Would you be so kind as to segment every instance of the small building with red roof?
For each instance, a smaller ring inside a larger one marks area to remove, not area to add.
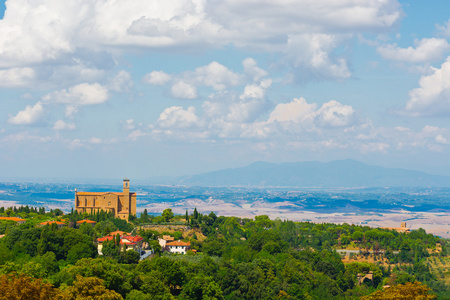
[[[76,222],[76,226],[79,227],[84,223],[89,224],[93,227],[98,223],[95,221],[90,220],[86,219],[84,220],[78,221]]]
[[[118,236],[130,235],[132,234],[122,231],[118,230],[116,231],[111,232],[107,235],[116,236],[118,234],[120,235]]]
[[[48,221],[40,223],[39,222],[38,226],[44,226],[48,225],[51,226],[52,224],[56,224],[58,228],[62,228],[66,226],[66,224],[62,222],[56,221]]]
[[[24,224],[26,221],[27,220],[16,217],[0,217],[0,220],[13,221],[17,223],[18,224]]]
[[[129,250],[133,250],[141,254],[141,253],[143,246],[144,239],[140,236],[133,236],[126,233],[124,234],[126,235],[120,235],[119,233],[120,239],[121,250],[127,251]],[[109,235],[97,239],[97,247],[99,254],[102,254],[103,243],[107,241],[110,241],[115,239],[117,235],[117,232],[116,234],[110,233]]]
[[[172,253],[182,254],[186,254],[187,251],[190,250],[190,242],[185,242],[178,240],[179,241],[175,241],[167,243],[165,249],[166,250]]]

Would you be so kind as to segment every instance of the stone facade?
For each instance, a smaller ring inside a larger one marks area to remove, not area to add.
[[[80,213],[88,212],[89,213],[96,213],[102,210],[108,212],[112,212],[114,216],[125,220],[128,220],[129,215],[136,215],[136,193],[130,193],[129,179],[123,179],[123,193],[115,192],[79,192],[75,189],[75,209]]]

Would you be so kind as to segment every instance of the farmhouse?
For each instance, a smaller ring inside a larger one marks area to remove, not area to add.
[[[179,241],[170,242],[166,244],[166,248],[169,252],[174,253],[182,254],[186,254],[187,251],[190,250],[190,242],[185,242],[178,240]]]

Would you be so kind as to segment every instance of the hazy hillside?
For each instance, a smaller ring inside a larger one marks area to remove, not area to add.
[[[446,176],[431,175],[423,172],[400,169],[392,169],[368,165],[354,160],[342,160],[325,163],[315,161],[277,164],[264,162],[256,162],[245,167],[215,171],[187,177],[180,180],[179,184],[190,185],[221,186],[278,186],[301,187],[427,187],[425,186],[435,187],[450,186],[450,177]]]

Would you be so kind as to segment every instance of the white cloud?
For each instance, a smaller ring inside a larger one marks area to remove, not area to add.
[[[266,91],[270,87],[272,83],[272,79],[265,79],[260,82],[260,84],[255,84],[247,85],[245,88],[243,93],[241,94],[240,99],[261,99],[265,97]]]
[[[324,79],[341,80],[349,78],[351,75],[346,59],[342,57],[333,57],[332,53],[341,42],[339,37],[335,35],[325,34],[318,34],[307,33],[303,34],[295,34],[289,35],[285,52],[285,62],[294,68],[297,79],[305,80],[316,79]]]
[[[123,127],[125,128],[123,129],[130,130],[134,130],[136,126],[135,121],[133,119],[129,119],[125,121]]]
[[[74,123],[67,123],[62,120],[57,120],[59,121],[56,121],[53,127],[54,130],[74,130],[76,127]]]
[[[35,71],[31,68],[12,68],[10,69],[0,70],[0,87],[13,88],[17,87],[26,86],[30,84],[34,80],[35,76]]]
[[[171,106],[173,107],[166,108],[160,115],[157,121],[158,127],[167,128],[185,128],[194,127],[199,125],[199,118],[197,117],[195,108],[191,106],[186,111],[182,107],[176,106]]]
[[[140,129],[132,131],[128,136],[128,139],[132,141],[136,141],[140,138],[147,135],[147,133],[140,131],[142,130],[138,130]]]
[[[162,71],[152,71],[144,76],[143,81],[148,84],[157,85],[164,85],[170,81],[171,80],[171,76],[168,74]]]
[[[224,119],[229,122],[244,123],[254,122],[264,111],[266,111],[269,105],[266,101],[262,101],[256,98],[257,99],[249,99],[243,100],[236,102],[230,104],[228,108],[228,113]]]
[[[271,113],[269,117],[268,122],[276,122],[274,121],[283,122],[306,123],[312,124],[313,121],[316,115],[316,111],[317,105],[313,103],[314,104],[308,104],[304,98],[299,98],[297,99],[293,99],[293,101],[288,103],[284,103],[278,104],[275,108]]]
[[[125,2],[110,0],[99,2],[85,0],[56,3],[51,0],[44,0],[37,2],[22,0],[8,1],[5,16],[0,23],[0,68],[9,68],[29,66],[51,61],[58,64],[72,65],[72,57],[77,56],[99,63],[101,59],[97,57],[87,58],[93,53],[102,53],[102,57],[112,55],[130,47],[138,47],[144,51],[148,50],[166,52],[169,48],[183,49],[187,54],[210,48],[215,48],[233,45],[238,48],[255,49],[259,51],[284,53],[286,48],[290,49],[286,53],[291,63],[301,70],[311,70],[316,77],[331,79],[344,79],[350,77],[346,59],[342,57],[334,58],[330,53],[345,40],[337,37],[348,34],[382,31],[391,28],[401,16],[400,4],[395,0],[374,1],[370,0],[346,0],[329,2],[325,5],[319,1],[297,0],[272,1],[268,0],[260,2],[248,0],[238,1],[231,0],[215,1],[179,0],[171,1],[170,5],[163,1],[134,1],[132,6]],[[295,57],[307,57],[314,60],[313,64]],[[215,89],[220,89],[222,83],[210,82]],[[311,48],[304,40],[312,37]]]
[[[234,72],[220,63],[213,61],[207,65],[195,68],[193,71],[187,71],[172,75],[172,76],[162,71],[154,71],[144,75],[143,82],[154,85],[163,85],[171,83],[171,87],[170,94],[174,97],[184,99],[194,99],[198,97],[197,87],[209,87],[216,92],[221,91],[225,91],[236,86],[241,86],[250,83],[244,92],[243,97],[256,97],[263,98],[265,91],[271,84],[271,79],[262,79],[269,74],[258,67],[256,61],[251,58],[247,58],[242,62],[244,69],[243,74]]]
[[[44,108],[42,103],[38,102],[33,106],[29,105],[28,104],[24,110],[18,112],[16,116],[10,117],[8,121],[10,124],[19,125],[27,125],[35,123],[41,120],[44,114]]]
[[[183,81],[178,81],[178,82],[174,84],[171,88],[171,95],[174,97],[184,99],[194,99],[198,97],[196,87],[190,84]]]
[[[438,25],[437,27],[438,29],[441,33],[442,34],[447,37],[450,37],[450,19],[449,19],[444,26],[442,26]]]
[[[447,145],[450,144],[447,139],[448,138],[446,138],[440,134],[436,136],[435,139],[436,143],[441,144]]]
[[[244,72],[247,76],[251,77],[254,82],[258,81],[263,78],[269,75],[267,71],[264,70],[259,68],[255,59],[251,58],[245,58],[242,63],[244,68]]]
[[[111,79],[111,80],[108,85],[108,88],[116,92],[128,92],[133,88],[134,84],[132,79],[130,73],[123,70],[119,72]]]
[[[118,140],[116,138],[104,139],[96,137],[93,137],[87,141],[91,144],[112,144],[117,142]]]
[[[334,100],[324,103],[318,110],[316,104],[308,104],[304,98],[297,99],[294,99],[292,102],[284,104],[278,104],[269,116],[268,122],[288,122],[299,123],[309,127],[309,129],[314,128],[314,126],[323,127],[340,127],[352,125],[354,117],[354,110],[351,106],[342,104]]]
[[[420,116],[441,116],[450,114],[450,57],[441,65],[441,69],[433,68],[433,74],[422,76],[419,82],[419,87],[409,92],[409,98],[403,111],[399,112],[399,113],[417,117]]]
[[[187,72],[184,76],[186,81],[189,80],[194,83],[203,85],[211,87],[217,91],[223,90],[228,87],[238,85],[241,80],[241,76],[231,71],[226,67],[222,65],[217,62],[213,61],[208,65],[202,67],[196,68],[194,72]]]
[[[74,115],[78,113],[78,107],[73,105],[67,105],[65,111],[65,113],[66,117],[71,118],[73,118]]]
[[[332,100],[322,105],[322,106],[317,112],[317,117],[319,122],[324,126],[340,127],[347,126],[351,125],[353,121],[355,111],[352,107],[348,105],[344,105],[336,101]]]
[[[105,102],[108,98],[108,90],[104,87],[97,83],[91,84],[87,83],[83,83],[72,87],[68,89],[69,90],[64,89],[47,94],[43,97],[43,101],[48,102],[60,103],[69,104],[74,106],[81,105],[87,105],[100,104]]]
[[[421,63],[435,61],[440,59],[444,56],[446,52],[450,51],[450,46],[448,42],[444,39],[434,38],[422,38],[424,39],[414,41],[415,47],[401,48],[394,44],[390,44],[381,46],[377,48],[377,51],[383,58],[393,60],[417,63]]]

